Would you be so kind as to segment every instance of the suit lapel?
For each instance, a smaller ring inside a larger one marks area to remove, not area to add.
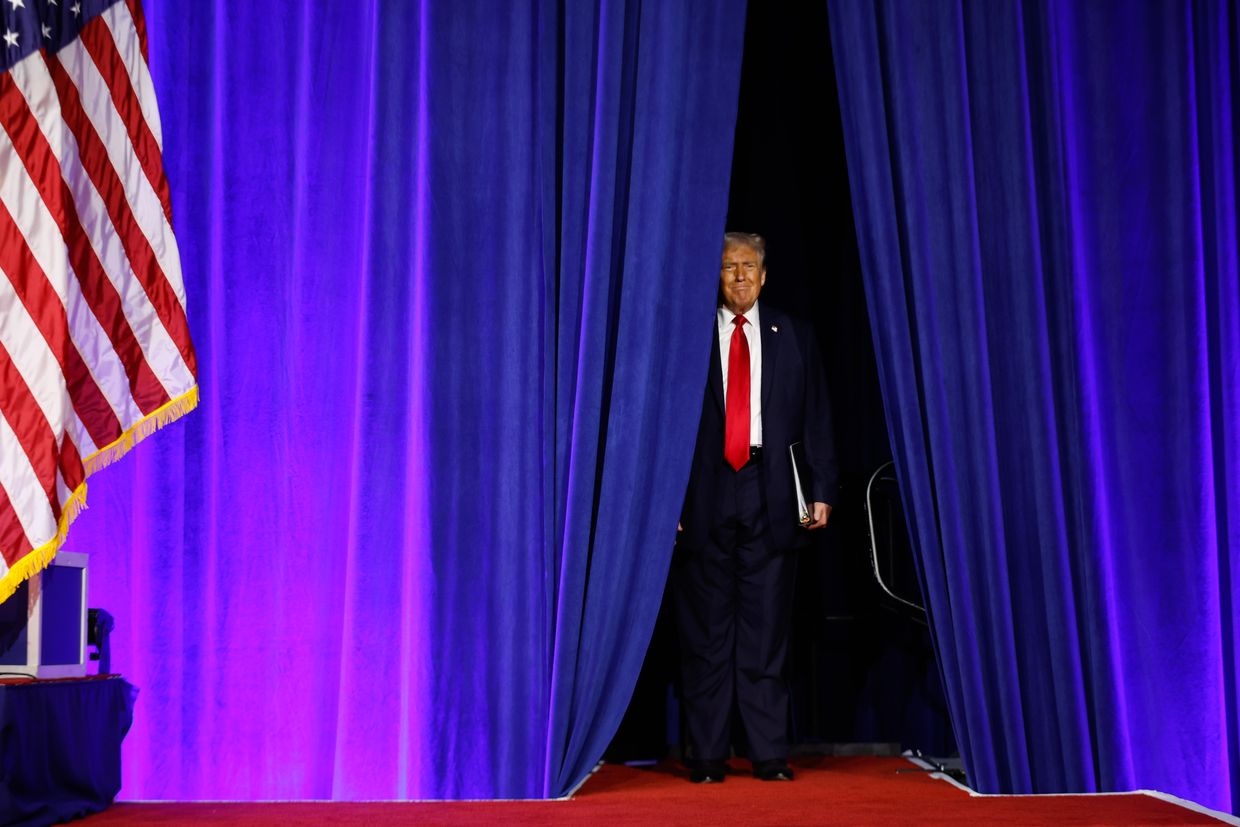
[[[761,362],[762,375],[761,380],[761,401],[763,412],[769,409],[769,399],[778,362],[783,327],[776,313],[769,312],[764,306],[761,315],[761,328],[760,332],[762,345]]]
[[[725,405],[723,392],[721,354],[719,341],[718,322],[713,318],[711,328],[712,335],[711,356],[711,362],[709,374],[709,384],[721,412],[725,412]]]

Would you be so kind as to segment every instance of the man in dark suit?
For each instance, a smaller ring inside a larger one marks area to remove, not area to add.
[[[808,532],[826,526],[835,494],[836,475],[826,388],[813,331],[788,316],[757,301],[766,278],[764,239],[752,234],[726,233],[720,275],[721,301],[713,328],[710,370],[683,512],[674,584],[682,654],[682,690],[693,782],[723,782],[730,749],[730,716],[734,701],[746,732],[755,775],[765,780],[792,780],[793,774],[787,764],[788,689],[783,677],[790,628],[795,559],[792,550],[810,540]],[[789,446],[801,442],[811,479],[804,482],[810,513],[808,523],[800,523]]]

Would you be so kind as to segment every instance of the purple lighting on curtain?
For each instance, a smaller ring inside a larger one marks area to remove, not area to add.
[[[410,313],[412,317],[406,360],[410,368],[410,391],[408,403],[413,429],[406,444],[405,467],[418,467],[430,453],[431,439],[425,427],[431,408],[426,366],[435,356],[433,340],[428,331],[430,324],[427,295],[432,276],[427,265],[430,226],[427,182],[430,176],[427,102],[429,98],[428,25],[423,7],[418,28],[417,64],[416,155],[412,243],[406,253],[414,269]],[[425,665],[435,656],[426,628],[431,618],[409,610],[401,623],[400,717],[397,729],[398,739],[397,798],[414,798],[435,794],[435,778],[444,768],[428,765],[422,745],[428,741],[435,722],[425,714],[433,703]],[[431,508],[426,475],[409,486],[404,503],[402,546],[416,551],[401,556],[403,604],[414,606],[430,606],[434,597],[432,587],[434,575],[428,554],[417,551],[431,537]],[[344,768],[337,763],[337,776],[345,776]],[[407,781],[412,778],[422,780],[416,788]]]
[[[1228,810],[1240,803],[1240,718],[1235,567],[1240,560],[1240,378],[1240,273],[1237,268],[1236,147],[1238,17],[1227,2],[1137,5],[1115,2],[901,4],[832,0],[829,5],[853,197],[888,420],[957,736],[971,780],[984,792],[1042,792],[1155,788]]]
[[[297,8],[184,0],[147,0],[152,71],[162,107],[165,152],[200,359],[203,398],[198,413],[97,478],[71,546],[93,553],[92,602],[117,616],[113,663],[141,690],[125,749],[123,799],[359,799],[559,796],[584,776],[603,751],[623,713],[659,606],[696,428],[727,197],[744,16],[740,0],[657,4],[607,0],[594,4],[330,0]]]

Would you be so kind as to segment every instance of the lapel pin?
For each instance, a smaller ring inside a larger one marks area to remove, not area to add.
[[[778,325],[771,325],[770,329],[772,333],[778,333],[779,329]]]

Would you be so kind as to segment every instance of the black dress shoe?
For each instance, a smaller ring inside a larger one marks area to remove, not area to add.
[[[723,761],[700,761],[691,771],[691,783],[720,783],[725,780],[726,766]]]
[[[792,781],[795,775],[784,759],[772,759],[763,761],[755,762],[753,772],[755,777],[764,781]]]

